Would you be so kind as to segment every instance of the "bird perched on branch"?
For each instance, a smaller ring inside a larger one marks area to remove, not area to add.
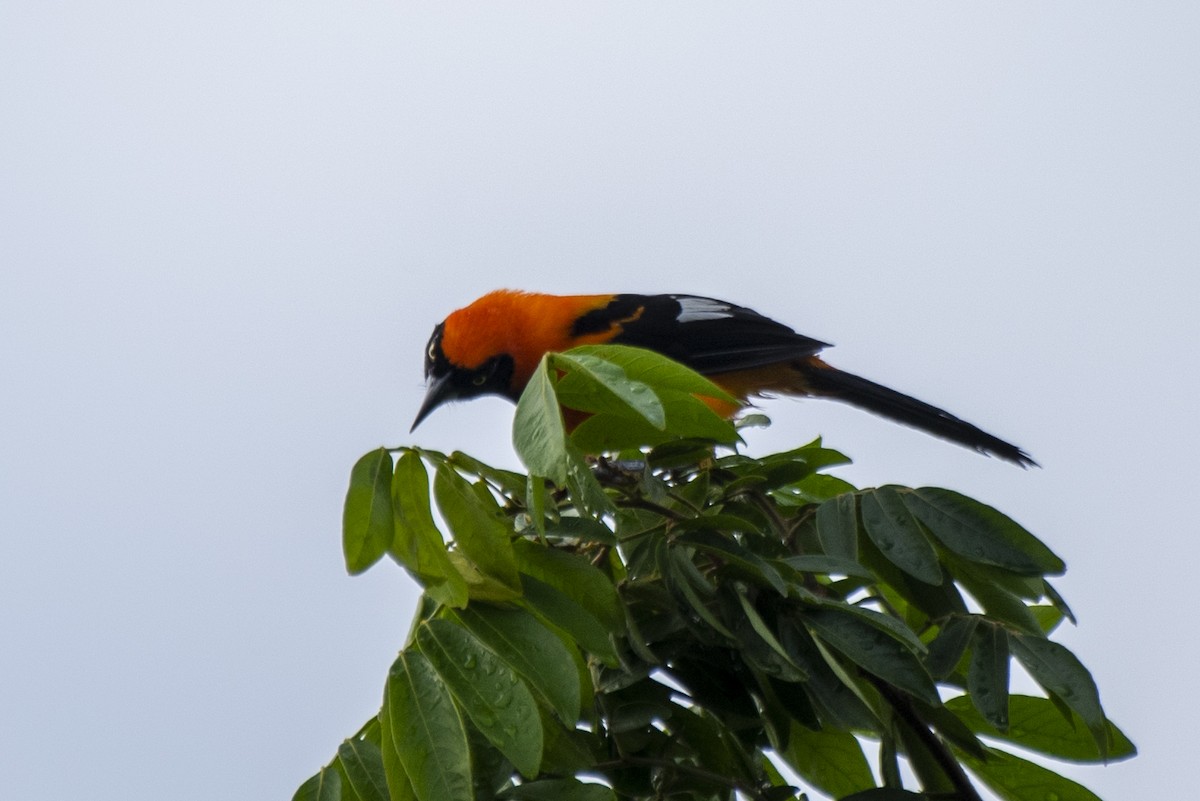
[[[621,344],[653,350],[689,367],[740,399],[773,394],[819,397],[840,400],[976,450],[1024,466],[1036,464],[1026,452],[941,409],[861,377],[830,366],[816,354],[829,346],[747,308],[711,298],[680,294],[648,295],[622,294],[565,296],[497,290],[452,313],[434,329],[425,354],[426,395],[412,428],[444,402],[497,393],[516,402],[544,354],[587,344]]]

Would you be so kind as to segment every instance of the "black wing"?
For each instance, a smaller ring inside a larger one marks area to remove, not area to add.
[[[704,374],[716,374],[754,368],[812,356],[829,344],[805,336],[748,308],[712,298],[689,295],[648,295],[622,294],[614,297],[608,305],[578,318],[571,334],[580,335],[607,330],[616,323],[622,329],[612,342],[646,348],[663,354]]]

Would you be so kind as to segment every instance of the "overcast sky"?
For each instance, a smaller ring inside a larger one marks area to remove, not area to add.
[[[1107,799],[1176,797],[1194,782],[1195,665],[1196,474],[1200,266],[1200,6],[1184,2],[836,3],[98,3],[9,1],[0,6],[0,749],[9,799],[286,799],[373,711],[412,614],[415,586],[391,564],[349,579],[340,556],[340,508],[352,461],[379,444],[458,448],[512,466],[509,404],[493,399],[439,410],[414,436],[406,433],[422,397],[421,353],[431,328],[451,310],[500,285],[553,292],[668,291],[708,294],[751,306],[836,346],[828,360],[943,406],[1028,450],[1045,469],[1025,471],[828,402],[773,401],[764,407],[776,424],[750,440],[753,453],[781,450],[820,435],[857,462],[837,473],[858,484],[948,485],[1000,507],[1047,541],[1070,565],[1059,585],[1081,620],[1060,635],[1094,672],[1110,714],[1142,748],[1131,763],[1066,770]]]

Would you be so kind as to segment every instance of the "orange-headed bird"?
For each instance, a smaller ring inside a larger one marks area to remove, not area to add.
[[[817,354],[828,344],[803,335],[748,308],[711,298],[679,294],[652,295],[622,294],[566,296],[498,290],[451,314],[433,330],[425,355],[427,393],[412,428],[444,402],[494,393],[516,401],[545,353],[565,351],[577,345],[611,343],[640,347],[658,352],[701,373],[731,394],[744,400],[754,396],[784,394],[837,399],[979,451],[1025,466],[1037,464],[1022,450],[941,409],[825,363]]]

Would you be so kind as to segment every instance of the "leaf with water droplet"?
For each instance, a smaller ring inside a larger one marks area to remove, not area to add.
[[[503,609],[481,605],[473,605],[455,614],[459,620],[482,642],[514,671],[510,679],[514,687],[520,676],[536,694],[545,699],[561,720],[568,725],[574,724],[580,712],[582,684],[576,664],[578,652],[574,657],[560,637],[551,631],[533,615],[520,609]]]
[[[417,630],[417,643],[450,691],[458,705],[477,728],[524,776],[531,778],[537,775],[542,757],[543,731],[536,703],[529,689],[500,658],[457,621],[437,618],[423,622]]]

